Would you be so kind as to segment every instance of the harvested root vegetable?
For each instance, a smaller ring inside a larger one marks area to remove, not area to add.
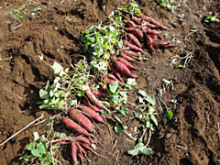
[[[91,118],[98,122],[104,123],[104,121],[101,116],[98,115],[98,114],[88,107],[84,106],[79,106],[79,107],[82,111],[83,112]]]
[[[111,85],[109,84],[114,84],[115,82],[115,80],[112,80],[107,77],[104,77],[104,81],[108,84]]]
[[[85,99],[83,99],[83,104],[85,104],[85,105],[90,107],[90,108],[96,112],[103,112],[95,106],[91,104]]]
[[[138,38],[140,39],[138,40],[143,40],[143,36],[144,36],[143,32],[139,29],[134,27],[128,27],[130,28],[125,28],[125,30],[132,33]]]
[[[155,25],[145,21],[142,22],[142,27],[151,28],[156,28],[156,26]]]
[[[131,57],[126,55],[126,54],[122,52],[121,54],[120,52],[120,56],[126,60],[129,61],[137,61]]]
[[[137,67],[136,67],[131,64],[126,60],[123,58],[120,57],[116,59],[118,61],[122,63],[130,69],[133,70],[138,70]]]
[[[94,132],[94,128],[92,122],[83,114],[77,110],[76,109],[74,110],[70,110],[69,113],[70,118],[77,122],[79,125],[83,127],[90,132]]]
[[[141,44],[137,38],[132,34],[130,33],[128,33],[126,34],[130,41],[131,41],[137,46],[141,48],[142,45]]]
[[[131,50],[123,49],[121,49],[121,52],[125,53],[126,55],[130,55],[139,57],[141,54],[140,52],[136,52]]]
[[[89,108],[85,106],[79,106],[80,109],[91,118],[98,122],[105,124],[107,127],[110,135],[111,137],[111,130],[107,123],[103,120],[101,116],[100,116],[95,112]]]
[[[152,53],[155,53],[155,50],[153,46],[154,39],[149,35],[146,35],[147,45],[149,49],[150,49]]]
[[[127,47],[132,50],[138,51],[144,54],[144,51],[139,47],[137,47],[137,46],[130,43],[126,41],[125,43],[124,41],[124,46]]]
[[[132,16],[131,20],[135,23],[139,25],[142,23],[142,19],[135,16]]]
[[[132,27],[137,27],[137,26],[133,21],[129,20],[123,20],[123,24],[124,22],[127,26]]]
[[[74,138],[77,142],[83,142],[87,144],[91,144],[90,139],[87,138],[82,136],[76,136],[78,137]]]
[[[146,32],[151,35],[158,35],[162,33],[161,31],[148,29]]]
[[[135,15],[140,18],[141,18],[141,19],[151,23],[162,29],[167,30],[168,28],[160,23],[154,19],[150,17],[144,16],[146,15],[138,14],[140,15]]]
[[[108,73],[107,77],[110,79],[117,81],[117,78],[113,75],[109,73]]]
[[[101,103],[89,89],[88,88],[85,92],[86,97],[87,96],[91,103],[92,103],[97,106],[97,107],[105,110],[109,112],[109,110]]]
[[[112,97],[110,95],[97,90],[92,90],[92,92],[95,96],[106,97]]]
[[[154,42],[153,45],[156,47],[169,48],[174,48],[178,45],[172,43],[171,41],[156,41],[158,42]]]
[[[72,120],[68,118],[63,118],[62,121],[68,129],[70,129],[75,132],[77,133],[81,133],[87,136],[91,136],[90,135],[87,131],[86,129],[85,129],[81,126]]]
[[[133,78],[137,78],[137,75],[133,75],[127,66],[126,66],[122,63],[118,61],[114,60],[113,63],[114,61],[114,65],[116,69],[117,70],[125,75]]]
[[[124,82],[120,74],[117,70],[114,69],[112,65],[110,65],[110,68],[111,70],[122,83],[124,83]]]
[[[77,146],[75,141],[73,140],[72,139],[71,145],[71,149],[72,149],[71,153],[74,164],[75,165],[79,164],[77,162]]]

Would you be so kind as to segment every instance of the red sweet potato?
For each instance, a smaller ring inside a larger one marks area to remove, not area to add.
[[[123,58],[120,57],[116,59],[118,61],[122,63],[130,69],[133,70],[139,70],[137,68],[128,62],[128,61]]]
[[[141,48],[142,45],[141,44],[137,38],[132,34],[131,33],[127,33],[126,35],[130,41],[131,41],[137,46]]]
[[[71,153],[74,164],[75,165],[79,164],[77,162],[77,149],[76,142],[73,140],[71,144]]]
[[[81,161],[82,164],[83,160],[83,153],[82,148],[79,143],[76,143],[77,148],[78,152],[78,154],[77,154],[79,157]]]
[[[136,16],[142,19],[155,25],[162,29],[167,30],[168,28],[160,23],[154,19],[150,17],[145,16],[145,15],[140,14]]]
[[[143,27],[150,28],[156,28],[156,26],[155,25],[145,21],[142,21],[142,27],[145,26]]]
[[[87,130],[82,127],[72,120],[68,118],[63,118],[62,121],[68,129],[70,129],[75,132],[77,133],[81,133],[87,136],[91,136],[90,135],[87,131]]]
[[[107,75],[108,78],[113,80],[117,81],[117,78],[113,75],[109,73]]]
[[[144,51],[139,47],[137,47],[137,46],[130,43],[126,41],[125,43],[124,41],[124,46],[127,47],[132,50],[138,51],[144,54]]]
[[[95,96],[106,97],[111,97],[109,94],[101,92],[101,91],[96,90],[92,90],[92,92]]]
[[[91,103],[92,103],[97,106],[97,107],[105,110],[109,112],[109,110],[101,103],[89,89],[88,88],[85,92],[86,97],[87,96]]]
[[[92,122],[83,114],[77,110],[76,109],[74,110],[70,110],[69,113],[70,118],[77,122],[79,125],[83,127],[90,132],[94,132],[94,128]]]
[[[98,122],[104,123],[104,121],[101,116],[98,115],[98,114],[88,107],[84,106],[79,106],[80,109],[91,118]]]
[[[122,52],[121,54],[120,52],[120,56],[128,61],[137,61],[131,57],[126,55],[126,54]]]
[[[123,84],[124,82],[120,74],[117,70],[114,69],[112,65],[110,65],[110,68],[111,70],[117,77]]]
[[[121,49],[121,52],[125,53],[126,55],[130,55],[139,57],[141,54],[140,52],[136,52],[131,50],[123,49]]]
[[[103,79],[106,83],[110,85],[110,84],[114,84],[115,82],[115,81],[108,78],[109,77],[104,77],[104,79]]]
[[[149,49],[150,49],[152,53],[155,53],[155,48],[154,50],[153,44],[154,40],[153,39],[150,35],[146,35],[147,45]]]
[[[129,20],[123,20],[123,24],[124,22],[127,26],[132,27],[137,27],[137,26],[133,21]]]
[[[83,99],[83,104],[85,104],[85,105],[90,107],[90,108],[96,112],[103,112],[95,106],[91,104],[85,99]]]
[[[114,65],[116,69],[117,70],[125,75],[133,78],[137,78],[137,76],[132,74],[128,67],[121,63],[121,62],[114,60],[113,63],[114,61]]]
[[[90,140],[87,138],[82,136],[78,136],[75,138],[76,142],[83,142],[87,144],[91,144]]]
[[[142,20],[142,19],[135,16],[134,17],[133,15],[131,20],[135,23],[139,25],[141,24]]]
[[[144,36],[142,31],[140,29],[133,27],[128,27],[130,28],[125,28],[125,30],[132,33],[138,38],[140,39],[138,40],[143,40],[143,36]]]
[[[153,35],[158,35],[162,33],[161,31],[148,29],[147,32],[148,34]]]

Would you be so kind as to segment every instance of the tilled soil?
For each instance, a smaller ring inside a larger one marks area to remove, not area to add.
[[[174,118],[165,124],[161,119],[162,115],[157,116],[160,123],[154,134],[150,145],[153,149],[153,154],[148,157],[140,156],[133,158],[127,155],[126,151],[134,147],[135,143],[123,133],[113,134],[114,148],[109,141],[108,131],[105,126],[98,124],[96,135],[104,146],[98,148],[97,152],[109,157],[108,161],[89,153],[89,158],[93,164],[109,165],[118,164],[124,165],[133,164],[189,165],[208,165],[219,164],[220,154],[219,142],[220,120],[219,110],[220,106],[220,25],[215,23],[205,25],[202,21],[209,11],[220,12],[220,5],[218,1],[198,0],[181,3],[174,13],[159,7],[153,2],[144,1],[138,2],[143,12],[169,27],[168,33],[182,41],[178,48],[173,50],[158,50],[155,56],[150,57],[148,61],[136,64],[139,68],[136,89],[129,91],[129,104],[125,106],[135,112],[137,96],[136,90],[141,89],[155,95],[158,99],[163,94],[167,101],[174,98],[178,100],[177,105],[168,104],[174,111]],[[80,32],[93,25],[97,25],[98,21],[106,22],[108,14],[121,5],[125,5],[126,1],[109,0],[99,1],[80,0],[76,1],[65,0],[61,1],[57,0],[50,1],[40,0],[31,2],[22,0],[8,1],[2,0],[0,4],[0,57],[7,60],[0,60],[0,88],[0,143],[4,140],[38,117],[42,113],[37,106],[39,89],[43,87],[47,80],[53,78],[51,66],[55,60],[67,68],[78,60],[79,55],[83,54]],[[36,131],[40,133],[45,133],[45,123],[30,128],[20,134],[1,147],[0,154],[0,161],[2,165],[22,164],[18,160],[24,153],[25,147],[33,138],[32,133]],[[184,70],[175,68],[170,64],[175,55],[185,56],[189,53],[193,56]],[[27,5],[23,14],[24,18],[20,22],[9,15],[9,10],[17,8],[23,4]],[[167,88],[163,93],[159,92],[161,87],[163,78],[173,80],[173,87]],[[58,156],[64,164],[71,164],[70,152],[63,152]],[[136,121],[132,122],[124,117],[123,121],[129,126],[128,132],[140,124]],[[41,7],[42,11],[36,12],[34,18],[29,17],[35,7]],[[161,115],[164,110],[159,103],[157,110]],[[46,112],[44,116],[51,116],[50,112]],[[39,58],[43,53],[43,61]],[[103,12],[102,5],[106,5]]]

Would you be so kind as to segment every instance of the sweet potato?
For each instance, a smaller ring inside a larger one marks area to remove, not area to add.
[[[123,24],[124,22],[127,26],[132,27],[137,27],[137,26],[133,21],[129,20],[123,20]]]
[[[155,25],[145,21],[142,21],[142,27],[151,28],[156,28],[156,26]]]
[[[148,29],[147,32],[148,34],[153,35],[158,35],[162,33],[161,31]]]
[[[97,90],[92,90],[92,92],[95,96],[106,97],[112,97],[110,95]]]
[[[114,69],[112,65],[110,65],[110,68],[111,70],[117,77],[123,84],[124,82],[120,74],[117,70]]]
[[[89,89],[88,88],[85,92],[86,97],[87,96],[91,103],[92,103],[97,106],[97,107],[105,110],[109,112],[109,110],[101,103]]]
[[[91,144],[90,140],[87,138],[82,136],[78,136],[75,138],[76,142],[83,142],[87,144]]]
[[[116,59],[118,61],[122,63],[130,69],[133,70],[139,70],[137,68],[128,62],[128,61],[123,58],[120,57]]]
[[[105,92],[108,92],[108,88],[104,85],[100,85],[100,89]]]
[[[85,105],[90,107],[90,108],[96,112],[103,112],[95,106],[91,104],[85,99],[83,99],[83,104],[85,104]]]
[[[125,30],[132,33],[138,38],[140,38],[138,39],[142,41],[143,40],[143,36],[144,36],[142,31],[140,29],[133,27],[128,27],[130,28],[125,28]]]
[[[68,129],[70,129],[75,132],[77,133],[81,133],[87,136],[91,136],[90,135],[87,131],[87,130],[82,127],[72,120],[68,118],[63,118],[62,121]]]
[[[132,16],[131,20],[135,23],[139,25],[141,24],[142,20],[142,19],[135,16]]]
[[[104,79],[103,79],[106,83],[110,85],[110,84],[114,84],[115,82],[115,81],[108,78],[109,77],[104,77]]]
[[[141,44],[137,38],[132,34],[131,33],[127,33],[126,35],[129,39],[131,41],[137,46],[141,48],[142,45]]]
[[[144,54],[144,51],[139,47],[137,47],[137,46],[130,43],[126,41],[125,43],[124,41],[124,46],[127,47],[132,50],[138,51]]]
[[[149,49],[150,49],[152,53],[155,53],[155,50],[152,44],[154,43],[152,42],[154,42],[152,37],[150,35],[146,35],[147,45]]]
[[[77,159],[77,149],[76,142],[73,140],[71,143],[71,153],[74,164],[75,165],[77,165],[78,164]]]
[[[84,106],[79,106],[80,109],[91,118],[98,122],[104,123],[104,121],[101,116],[98,115],[98,114],[88,107]]]
[[[126,55],[126,54],[122,52],[121,54],[120,52],[120,56],[126,60],[129,61],[137,61],[131,57]]]
[[[74,109],[75,110],[70,110],[69,113],[70,118],[77,122],[79,125],[83,127],[90,132],[94,132],[94,128],[92,122],[84,115],[80,112],[78,110]]]
[[[109,73],[107,75],[108,78],[113,80],[117,81],[117,78],[113,75]]]
[[[78,152],[77,154],[79,157],[81,161],[82,164],[83,160],[83,152],[82,148],[79,143],[76,143],[77,148]]]
[[[114,65],[116,69],[117,70],[125,75],[133,78],[137,78],[137,76],[132,74],[128,67],[126,66],[122,63],[118,61],[114,60],[113,63],[114,61]]]
[[[123,49],[121,49],[121,52],[125,53],[126,55],[130,55],[139,57],[141,54],[140,52],[136,52],[131,50]]]
[[[151,23],[162,29],[167,30],[168,28],[160,23],[154,19],[150,17],[144,16],[146,15],[139,14],[135,16],[137,16],[137,17],[141,18],[141,19]]]

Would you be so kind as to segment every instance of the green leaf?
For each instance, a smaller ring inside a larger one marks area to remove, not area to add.
[[[46,153],[46,149],[43,143],[39,142],[41,143],[37,143],[35,147],[36,148],[31,149],[31,154],[34,156],[38,157],[42,157],[42,155]]]
[[[84,91],[78,91],[77,94],[77,96],[81,97],[85,96]]]
[[[147,102],[154,106],[156,104],[156,100],[154,96],[152,95],[146,95],[144,98]]]
[[[128,155],[129,154],[133,156],[140,155],[144,155],[148,156],[148,155],[152,154],[152,149],[147,147],[142,143],[138,143],[134,148],[134,149],[128,151]]]
[[[42,89],[40,89],[39,94],[40,98],[43,99],[48,99],[49,97],[49,95],[47,91]]]
[[[118,88],[118,84],[119,85],[117,81],[115,81],[114,84],[110,84],[109,86],[110,90],[110,92],[114,94],[114,92],[115,94]]]
[[[114,127],[114,131],[117,133],[119,133],[124,129],[122,125],[121,124],[117,122],[115,126]]]
[[[137,84],[136,80],[132,78],[128,78],[127,81],[126,85],[131,86],[133,86]]]
[[[173,117],[173,113],[172,110],[167,110],[167,115],[170,121]]]
[[[58,74],[63,72],[63,70],[64,70],[62,66],[56,62],[55,61],[52,67],[52,68],[54,72],[54,74]]]
[[[144,97],[148,94],[144,91],[142,90],[139,90],[138,93],[140,95],[143,97]]]
[[[52,161],[51,156],[47,153],[44,160],[45,165],[50,165],[50,164]]]
[[[32,147],[33,149],[36,144],[36,142],[31,142],[27,147],[26,149],[30,151],[32,150]]]
[[[128,116],[129,112],[130,111],[126,108],[124,108],[122,109],[118,112],[124,116]]]

